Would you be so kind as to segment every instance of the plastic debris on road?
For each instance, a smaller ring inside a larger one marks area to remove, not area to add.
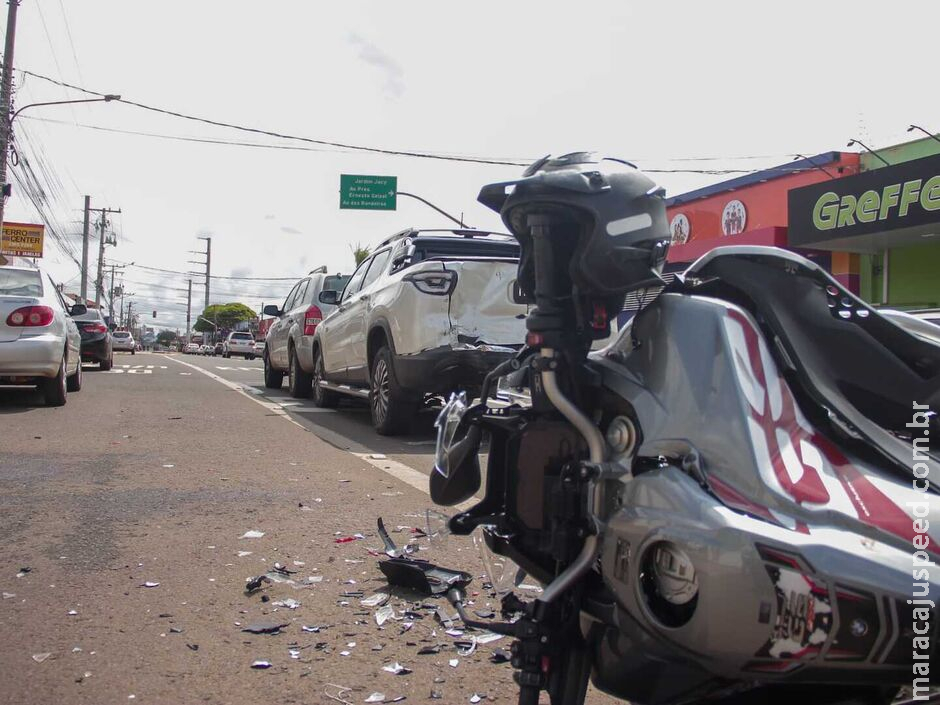
[[[378,692],[374,692],[362,702],[369,703],[381,703],[385,701],[385,694]]]
[[[367,607],[375,607],[383,605],[389,601],[390,597],[389,593],[377,592],[361,600],[360,605]]]
[[[252,577],[247,580],[245,586],[245,594],[251,594],[261,589],[263,583],[272,581],[265,575],[262,576]]]
[[[413,671],[410,669],[397,662],[383,666],[383,670],[390,673],[397,675],[407,675],[412,673]]]
[[[261,622],[253,623],[243,627],[241,631],[256,634],[266,634],[273,635],[281,633],[282,628],[289,626],[289,622],[277,621],[265,621]]]
[[[278,607],[282,607],[293,610],[301,606],[301,603],[291,598],[287,598],[270,603],[274,606]]]
[[[477,644],[483,645],[491,643],[504,638],[506,636],[504,635],[491,632],[488,632],[481,635],[475,637]]]
[[[256,669],[269,669],[272,665],[270,662],[262,660],[256,660],[251,664],[251,668]]]
[[[457,668],[459,664],[459,659],[450,659],[448,663],[450,667],[455,668]]]
[[[38,663],[42,663],[43,662],[52,656],[52,654],[47,652],[48,653],[38,653],[32,655],[32,659]]]
[[[394,617],[394,609],[392,605],[386,604],[381,607],[376,611],[374,616],[377,625],[381,626],[390,619]]]
[[[493,652],[490,657],[490,661],[495,664],[500,664],[509,662],[511,660],[511,656],[510,652],[500,648],[496,648]]]
[[[13,593],[3,592],[2,595],[2,599],[11,599],[17,596]]]
[[[414,589],[428,596],[444,594],[452,588],[465,588],[471,581],[473,577],[464,572],[447,569],[419,559],[401,557],[384,560],[379,563],[380,569],[392,585]]]
[[[245,532],[240,538],[246,539],[260,538],[264,537],[266,533],[256,530],[250,530]]]
[[[149,588],[154,588],[159,586],[160,584],[159,582],[147,581],[143,583],[142,583],[140,587]]]

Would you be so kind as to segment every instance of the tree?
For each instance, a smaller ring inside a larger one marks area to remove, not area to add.
[[[224,328],[231,329],[238,323],[256,318],[257,314],[250,308],[243,304],[234,302],[225,304],[214,304],[207,307],[196,321],[193,328],[196,332],[210,332],[215,330],[213,323],[217,324],[220,330]]]
[[[355,246],[349,246],[354,256],[356,268],[371,254],[370,248],[362,246],[358,241]]]
[[[177,337],[175,332],[168,330],[161,330],[156,337],[156,342],[161,345],[169,346],[176,342]]]

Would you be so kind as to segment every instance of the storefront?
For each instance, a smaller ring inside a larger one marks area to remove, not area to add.
[[[667,199],[667,211],[672,233],[669,261],[689,263],[716,247],[726,245],[761,245],[787,247],[788,216],[787,195],[792,189],[853,176],[859,173],[859,155],[852,153],[828,152],[756,172]]]
[[[927,139],[862,156],[862,173],[833,182],[816,184],[792,190],[788,198],[790,246],[831,252],[848,261],[853,289],[869,302],[902,309],[940,308],[940,142]]]

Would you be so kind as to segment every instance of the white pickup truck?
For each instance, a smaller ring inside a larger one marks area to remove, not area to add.
[[[472,230],[405,230],[381,242],[353,274],[342,292],[323,291],[319,301],[338,307],[317,326],[309,359],[297,360],[293,388],[298,396],[312,395],[314,403],[322,407],[335,406],[341,394],[369,400],[374,428],[383,436],[407,432],[426,394],[446,394],[457,389],[477,390],[487,372],[524,346],[526,306],[513,300],[519,252],[518,243],[510,236]]]

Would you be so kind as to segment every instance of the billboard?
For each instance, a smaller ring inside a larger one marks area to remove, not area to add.
[[[4,222],[2,229],[2,240],[0,240],[0,254],[21,257],[41,258],[43,254],[44,236],[44,225],[38,224],[29,224],[10,222]]]

